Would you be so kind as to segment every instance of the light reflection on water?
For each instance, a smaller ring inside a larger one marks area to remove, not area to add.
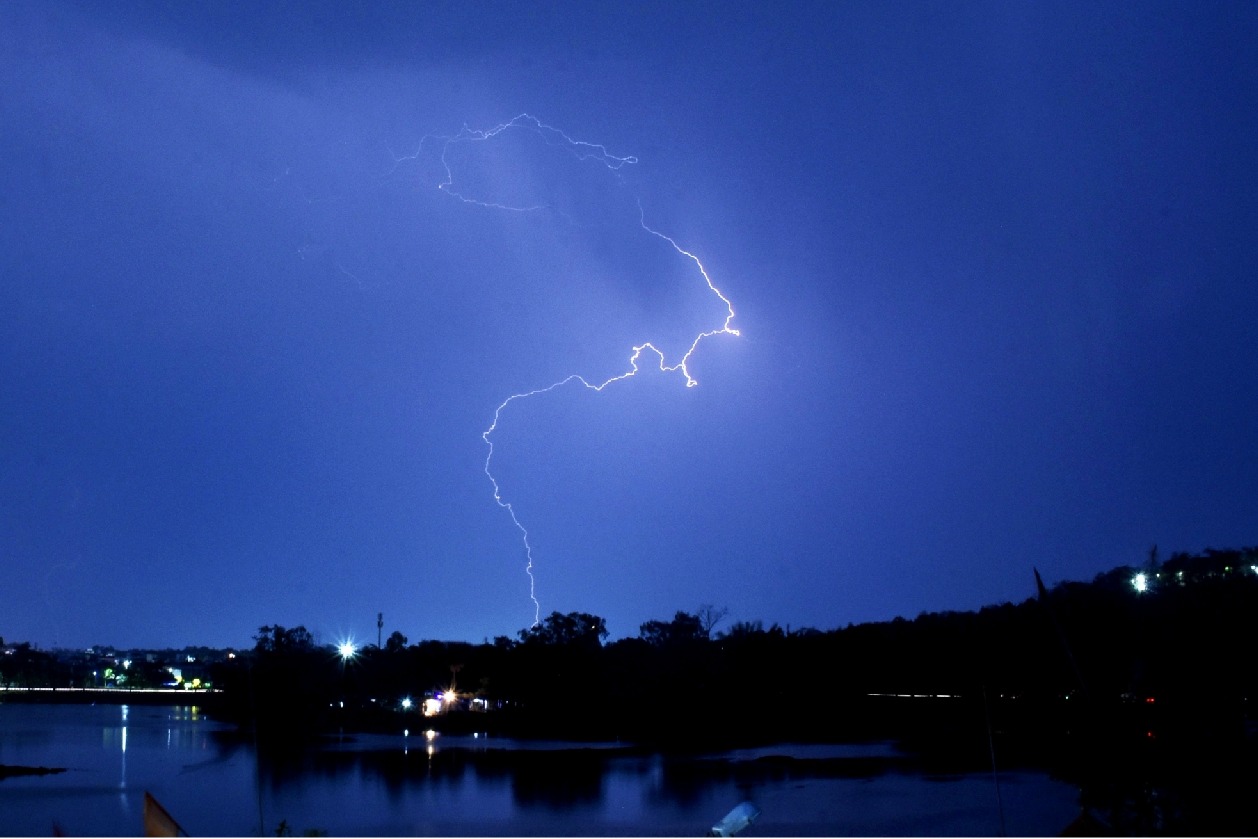
[[[0,703],[0,765],[66,767],[64,774],[0,779],[0,831],[5,835],[50,835],[56,827],[68,834],[134,835],[142,831],[142,795],[149,790],[192,835],[274,835],[282,822],[295,836],[312,829],[334,835],[700,835],[741,800],[753,800],[763,813],[746,835],[997,835],[1000,819],[990,773],[928,777],[896,767],[897,753],[888,744],[772,747],[681,758],[636,752],[610,744],[526,743],[482,736],[448,737],[420,732],[335,739],[316,749],[282,749],[259,757],[252,743],[191,707],[27,705]],[[1002,773],[1000,783],[1010,835],[1057,834],[1077,813],[1075,789],[1036,773]]]

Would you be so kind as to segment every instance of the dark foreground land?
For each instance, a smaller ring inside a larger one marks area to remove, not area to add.
[[[217,693],[187,692],[189,700],[238,725],[263,744],[355,731],[397,733],[405,729],[626,744],[647,749],[695,752],[776,743],[895,742],[927,772],[1041,768],[1080,786],[1083,805],[1099,818],[1091,832],[1258,835],[1258,812],[1247,803],[1258,779],[1258,759],[1252,698],[1258,694],[1258,670],[1250,647],[1258,634],[1258,550],[1210,552],[1106,572],[1091,583],[1063,583],[1028,600],[965,613],[938,613],[823,632],[743,623],[715,633],[709,611],[645,623],[639,636],[608,643],[604,620],[586,613],[553,614],[533,628],[480,645],[427,641],[411,645],[397,632],[384,645],[351,652],[317,645],[303,627],[262,626],[252,651],[215,663],[206,674]]]
[[[13,766],[0,764],[0,780],[8,777],[29,776],[38,776],[52,774],[58,774],[67,771],[65,767],[45,767]]]

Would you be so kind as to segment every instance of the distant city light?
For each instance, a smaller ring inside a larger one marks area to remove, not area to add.
[[[1138,593],[1145,593],[1148,589],[1148,578],[1146,574],[1142,573],[1137,573],[1132,580],[1132,585]]]
[[[412,706],[412,701],[408,696],[401,701],[401,708],[409,710]]]

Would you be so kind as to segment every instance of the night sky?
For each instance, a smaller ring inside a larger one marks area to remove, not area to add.
[[[698,386],[652,367],[595,393],[577,382],[504,405],[493,434],[492,474],[530,540],[539,610],[601,614],[615,638],[704,603],[730,609],[727,619],[824,628],[1028,598],[1037,566],[1049,584],[1172,553],[1258,544],[1258,7],[1251,3],[657,3],[504,4],[0,3],[0,637],[47,646],[248,646],[260,624],[307,625],[323,643],[348,634],[374,643],[376,613],[411,639],[474,640],[514,634],[534,621],[523,534],[494,497],[483,436],[505,399],[578,375],[595,384],[628,371],[633,347],[649,340],[675,364],[698,333],[722,328],[727,311],[683,250],[694,255],[732,305],[738,334],[704,338],[686,363]]]

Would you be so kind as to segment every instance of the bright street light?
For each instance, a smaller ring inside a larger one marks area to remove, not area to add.
[[[344,641],[338,645],[337,649],[343,661],[351,658],[355,655],[357,648],[351,641]]]

